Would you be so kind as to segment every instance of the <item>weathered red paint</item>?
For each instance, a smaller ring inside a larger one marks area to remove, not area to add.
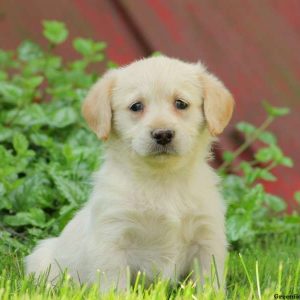
[[[209,68],[221,78],[233,93],[237,101],[236,110],[233,121],[226,131],[216,152],[218,159],[223,149],[235,149],[238,145],[237,139],[233,136],[234,124],[242,119],[259,125],[265,117],[260,100],[267,99],[275,105],[289,106],[292,110],[292,114],[277,121],[270,128],[275,131],[286,154],[294,159],[295,165],[294,169],[280,168],[275,171],[279,178],[278,182],[265,184],[266,188],[288,199],[291,206],[294,190],[300,190],[300,142],[298,130],[300,126],[300,84],[300,1],[296,0],[283,1],[279,0],[232,0],[228,1],[210,0],[174,0],[170,1],[156,0],[59,0],[49,1],[29,0],[25,1],[11,0],[1,0],[0,5],[0,48],[14,48],[21,39],[28,38],[43,42],[41,34],[41,20],[46,19],[56,19],[64,21],[70,29],[70,37],[83,36],[106,41],[109,45],[107,52],[109,57],[122,65],[157,50],[171,56],[194,61],[201,59]],[[76,56],[69,42],[61,46],[61,52],[66,58]],[[258,145],[254,145],[248,152],[250,156]]]
[[[119,63],[127,63],[139,56],[144,56],[139,46],[139,43],[128,29],[126,25],[127,25],[116,10],[115,7],[111,1],[99,1],[95,0],[91,1],[79,0],[74,0],[73,5],[77,10],[80,15],[86,22],[87,27],[91,28],[91,34],[95,39],[95,36],[107,42],[109,46],[107,52],[109,57]]]
[[[152,11],[156,13],[163,22],[162,25],[164,25],[170,33],[171,35],[171,39],[172,39],[178,43],[182,43],[184,40],[181,30],[182,29],[177,22],[176,14],[175,14],[170,10],[170,6],[168,5],[167,1],[157,0],[147,0],[147,5]]]

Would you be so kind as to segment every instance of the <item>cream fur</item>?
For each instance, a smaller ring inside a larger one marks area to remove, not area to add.
[[[128,266],[133,277],[138,271],[145,272],[150,282],[156,275],[176,281],[193,271],[195,259],[200,262],[202,273],[209,274],[212,255],[216,260],[219,277],[222,278],[226,249],[224,222],[225,209],[218,189],[219,179],[206,162],[214,135],[220,133],[230,120],[234,100],[221,82],[208,73],[201,63],[192,64],[165,57],[157,57],[141,60],[107,74],[92,88],[85,101],[83,108],[83,113],[91,127],[100,137],[106,138],[104,163],[94,177],[94,187],[90,199],[86,204],[68,224],[59,237],[41,241],[26,259],[26,272],[38,274],[44,272],[51,265],[48,281],[55,281],[61,270],[66,269],[74,279],[89,283],[96,282],[99,275],[101,280],[101,290],[105,291],[112,287],[126,289],[126,270]],[[167,128],[175,131],[175,136],[172,142],[172,153],[155,155],[151,152],[155,149],[150,133],[155,128]],[[142,101],[145,106],[144,112],[131,112],[128,107],[135,101]],[[186,110],[177,110],[173,104],[176,97],[190,104]]]

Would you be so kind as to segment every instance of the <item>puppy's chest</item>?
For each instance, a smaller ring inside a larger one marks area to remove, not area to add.
[[[193,212],[182,214],[175,217],[171,214],[161,213],[149,210],[142,212],[133,212],[129,213],[128,218],[131,222],[125,222],[119,242],[119,247],[126,252],[129,265],[135,269],[139,269],[151,271],[153,267],[163,272],[170,270],[170,276],[174,275],[172,270],[175,268],[179,276],[185,273],[191,258],[205,236],[206,226],[206,218],[200,214]]]
[[[129,195],[129,202],[132,208],[138,212],[153,211],[167,216],[171,219],[180,219],[184,215],[192,211],[199,210],[201,206],[201,195],[200,195],[192,190],[188,190],[182,189],[178,187],[174,188],[171,184],[169,187],[154,186],[150,188],[133,193]]]
[[[126,212],[126,216],[124,216],[123,231],[122,237],[125,243],[129,242],[128,245],[142,246],[169,245],[172,247],[175,245],[182,246],[201,241],[201,234],[205,232],[209,224],[209,217],[196,211],[188,211],[176,216],[169,213],[165,213],[149,210],[147,211],[138,211]]]
[[[182,195],[182,193],[167,193],[163,194],[158,191],[147,194],[145,193],[135,194],[134,205],[126,212],[127,216],[124,218],[131,221],[124,225],[124,228],[122,240],[125,246],[142,249],[151,249],[165,251],[171,251],[168,256],[176,255],[180,252],[187,251],[188,247],[201,239],[201,235],[206,229],[209,217],[201,207],[201,201],[197,202],[193,195]]]

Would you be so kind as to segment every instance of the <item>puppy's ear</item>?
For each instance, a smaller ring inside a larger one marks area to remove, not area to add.
[[[100,139],[106,140],[108,137],[111,129],[111,125],[112,113],[111,104],[112,90],[114,85],[115,79],[115,72],[117,71],[112,70],[103,75],[92,87],[88,93],[83,103],[82,109],[82,113],[87,122],[90,127],[96,134]]]
[[[204,104],[204,113],[208,124],[208,128],[212,136],[220,135],[229,122],[231,118],[233,112],[234,106],[234,100],[231,94],[223,84],[220,80],[219,80],[213,75],[205,71],[201,76],[201,80],[203,83],[204,89],[203,94]]]

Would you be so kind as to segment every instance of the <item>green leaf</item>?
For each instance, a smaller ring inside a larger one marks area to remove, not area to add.
[[[5,127],[0,125],[0,142],[10,140],[14,134],[14,130],[11,128]]]
[[[102,42],[94,42],[93,40],[89,39],[80,38],[76,38],[73,42],[73,46],[75,49],[77,51],[85,57],[90,57],[97,53],[98,52],[103,51],[106,47],[106,43]],[[101,54],[100,60],[102,60],[103,59],[103,55]]]
[[[94,42],[94,51],[97,52],[103,51],[107,46],[108,45],[104,42]]]
[[[290,167],[290,168],[294,166],[293,160],[291,158],[287,157],[283,157],[280,161],[279,163],[284,166],[289,167]]]
[[[253,184],[257,179],[259,179],[261,173],[261,169],[259,168],[252,168],[252,171],[248,173],[245,177],[246,177],[246,181],[248,184],[249,185]]]
[[[276,212],[281,212],[285,210],[287,206],[284,200],[283,200],[279,197],[274,195],[268,194],[266,194],[265,198],[265,202],[270,208]]]
[[[268,102],[264,101],[263,100],[263,104],[262,102],[264,108],[268,114],[270,116],[275,117],[284,116],[290,113],[290,109],[287,107],[276,107],[269,104]]]
[[[67,144],[65,145],[64,146],[62,152],[64,156],[68,162],[72,162],[72,161],[74,157],[73,148],[71,145]]]
[[[71,68],[74,70],[83,70],[88,66],[88,62],[85,60],[78,60],[76,61],[75,61],[71,64]]]
[[[75,123],[78,119],[78,115],[74,108],[70,107],[66,107],[60,109],[53,114],[51,119],[50,122],[51,125],[56,127],[61,128],[68,126],[71,124]]]
[[[0,82],[0,97],[3,98],[4,99],[0,101],[2,101],[10,103],[17,104],[21,102],[22,101],[23,91],[21,88],[16,85],[12,83],[2,82]]]
[[[265,169],[261,169],[260,175],[260,179],[261,178],[267,181],[276,181],[277,179],[274,175],[267,170]]]
[[[259,149],[257,153],[254,154],[255,158],[257,161],[265,163],[271,161],[273,157],[272,152],[273,151],[269,148],[261,148],[263,149]]]
[[[107,62],[107,68],[110,69],[114,69],[118,67],[118,64],[110,60]]]
[[[18,154],[22,154],[26,152],[28,148],[29,143],[28,142],[28,141],[24,135],[20,133],[16,133],[13,138],[13,144],[14,148]]]
[[[48,56],[45,61],[45,68],[47,72],[50,68],[50,70],[54,70],[60,68],[62,64],[62,58],[58,56]]]
[[[246,122],[239,122],[236,126],[237,129],[243,133],[247,135],[249,135],[253,133],[257,128],[251,124]]]
[[[5,71],[1,70],[0,71],[0,81],[5,81],[8,77],[8,75]]]
[[[29,211],[30,216],[32,220],[32,225],[37,225],[35,226],[43,227],[45,224],[46,219],[44,211],[38,208],[31,208]]]
[[[1,49],[0,50],[0,64],[1,68],[13,68],[18,66],[18,62],[16,61],[14,57],[15,55],[13,51],[5,51]]]
[[[250,174],[252,173],[253,169],[250,164],[246,161],[242,161],[239,166],[239,167],[243,172],[245,177],[246,177]]]
[[[67,39],[68,35],[68,31],[64,23],[57,21],[43,21],[43,34],[45,38],[53,44],[60,44],[64,42]]]
[[[45,214],[42,209],[36,208],[30,208],[29,212],[19,212],[15,215],[13,216],[9,216],[9,215],[4,217],[4,223],[10,226],[16,227],[28,225],[31,225],[39,227],[44,227],[46,219]]]
[[[85,195],[80,187],[75,182],[65,178],[58,174],[57,170],[53,169],[49,169],[49,173],[55,184],[61,196],[74,206],[77,206],[83,202],[85,198]]]
[[[272,156],[272,161],[273,159],[276,163],[280,163],[281,161],[284,157],[282,150],[277,146],[273,144],[271,146],[270,144],[269,150],[270,148],[270,152]]]
[[[30,78],[31,76],[35,76],[38,74],[42,74],[45,72],[46,68],[46,62],[45,64],[46,57],[43,57],[39,58],[27,61],[22,70],[23,76],[27,78]]]
[[[8,114],[7,113],[7,118],[8,120],[13,119],[13,124],[16,125],[24,126],[25,128],[36,125],[40,125],[40,126],[48,124],[48,118],[44,111],[43,106],[43,105],[34,104],[30,104],[21,110],[10,110]],[[17,114],[17,118],[15,117]]]
[[[300,206],[300,191],[296,191],[298,192],[295,192],[294,197],[295,199],[298,203]]]
[[[44,237],[44,233],[42,229],[34,227],[32,228],[28,228],[28,233],[32,236],[37,237],[35,238],[42,239]]]
[[[39,58],[43,56],[43,53],[39,45],[36,44],[31,41],[25,41],[21,43],[17,50],[19,59],[23,61],[28,61],[33,60]]]
[[[22,81],[22,82],[25,88],[30,89],[34,89],[38,87],[43,81],[44,80],[43,76],[33,76],[29,78],[28,78],[25,79],[25,77]]]
[[[251,219],[244,215],[238,215],[240,214],[236,215],[233,215],[229,217],[226,223],[228,240],[233,241],[237,241],[241,239],[245,239],[250,236],[252,235],[251,224]]]
[[[14,237],[15,238],[10,237],[10,233],[9,233],[6,231],[0,231],[0,242],[1,240],[0,247],[0,254],[5,255],[7,255],[12,249],[16,249],[19,251],[26,251],[26,250],[28,246],[23,243],[25,242],[20,242]],[[5,246],[7,247],[2,247]]]
[[[54,142],[52,138],[49,135],[41,133],[34,133],[30,135],[30,138],[33,144],[34,143],[36,145],[45,147],[46,148],[50,148],[52,147]]]
[[[94,53],[93,48],[93,41],[89,39],[80,38],[76,38],[73,42],[73,46],[75,49],[77,51],[84,56],[89,56],[93,54]]]
[[[99,53],[94,55],[93,55],[91,59],[93,62],[98,62],[103,61],[104,57],[105,57],[103,53]]]
[[[261,133],[258,137],[259,140],[265,143],[270,145],[271,144],[275,144],[277,143],[277,139],[275,135],[273,133],[266,131],[265,131]]]
[[[4,187],[3,183],[0,182],[0,197],[3,197],[4,193],[5,195],[6,190],[5,185]]]
[[[230,163],[234,160],[234,156],[233,152],[228,151],[224,151],[223,156],[223,160],[226,162]]]
[[[151,55],[152,57],[161,56],[163,55],[162,52],[158,51],[154,51]]]

